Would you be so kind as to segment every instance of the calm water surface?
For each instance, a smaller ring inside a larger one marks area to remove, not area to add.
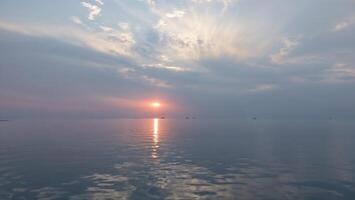
[[[113,120],[48,120],[44,121],[20,120],[0,123],[0,199],[134,199],[283,199],[331,199],[355,199],[355,122],[342,120],[279,121],[257,120],[200,120],[196,119],[184,120],[151,119],[137,120]]]

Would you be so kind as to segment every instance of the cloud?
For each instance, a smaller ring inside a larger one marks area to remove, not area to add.
[[[122,22],[118,24],[119,28],[125,31],[127,31],[131,28],[130,27],[129,23]]]
[[[71,19],[74,23],[79,25],[83,25],[83,23],[80,19],[80,18],[76,16],[72,16],[74,17],[71,17]]]
[[[128,56],[128,57],[133,56],[132,48],[135,43],[133,36],[130,32],[122,32],[118,31],[106,32],[93,32],[85,31],[79,28],[69,26],[53,25],[36,24],[16,23],[0,21],[0,28],[9,31],[32,36],[41,37],[47,37],[54,38],[76,45],[85,47],[107,54],[113,55]]]
[[[265,92],[270,91],[275,89],[275,86],[271,84],[261,84],[259,85],[258,85],[254,88],[249,90],[249,92],[254,92],[252,93],[259,92]]]
[[[103,1],[101,0],[95,0],[98,4],[103,5],[104,5]]]
[[[189,71],[191,70],[182,67],[170,65],[165,64],[161,63],[158,63],[154,64],[143,64],[143,67],[148,68],[164,69],[166,70],[178,72]]]
[[[141,81],[142,83],[151,85],[156,87],[165,88],[169,88],[173,87],[173,86],[165,81],[149,76],[142,73],[136,70],[129,68],[123,68],[125,69],[121,69],[117,72],[127,79],[138,81]]]
[[[91,27],[82,21],[79,17],[75,16],[73,16],[69,19],[75,24],[78,25],[83,28],[87,30],[91,30]]]
[[[325,77],[323,81],[331,83],[348,82],[355,82],[355,67],[350,67],[352,66],[342,63],[337,63],[330,68],[325,71]]]
[[[344,20],[336,24],[334,28],[333,27],[333,31],[341,31],[348,28],[349,27],[355,22],[355,17],[351,17],[349,18]]]
[[[162,51],[169,55],[174,55],[172,57],[189,60],[197,60],[208,57],[230,56],[239,59],[246,59],[259,56],[269,44],[268,44],[274,37],[265,33],[256,36],[254,31],[254,37],[250,37],[250,32],[253,32],[254,27],[247,27],[237,22],[225,20],[223,16],[208,14],[199,11],[195,11],[192,13],[186,13],[184,17],[170,18],[177,15],[171,15],[170,17],[162,16],[155,26],[155,28],[159,35]]]
[[[282,40],[283,46],[277,53],[270,55],[272,62],[279,64],[286,62],[287,62],[287,58],[292,51],[299,45],[299,41],[296,39],[287,38],[283,38]]]
[[[223,13],[232,3],[236,3],[240,1],[238,0],[191,0],[192,2],[201,4],[204,3],[219,3],[223,4],[224,8],[223,9]]]
[[[156,5],[156,1],[154,0],[147,0],[148,5],[152,7],[155,7]]]
[[[96,17],[100,14],[101,10],[101,8],[96,5],[91,4],[87,2],[82,2],[82,6],[83,6],[88,9],[89,13],[88,19],[91,20],[95,20]]]
[[[105,26],[100,26],[101,29],[105,32],[112,32],[113,30],[113,28]]]
[[[185,15],[185,11],[181,10],[174,10],[173,12],[169,13],[166,14],[166,17],[171,18],[179,18],[184,16]]]

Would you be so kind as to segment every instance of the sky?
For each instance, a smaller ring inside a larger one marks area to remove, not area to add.
[[[0,0],[0,118],[77,117],[82,118],[129,117],[137,118],[158,115],[173,117],[187,116],[224,118],[233,117],[249,118],[256,116],[262,118],[327,118],[331,116],[341,118],[355,118],[355,0],[181,0],[63,0],[59,1],[37,0]],[[157,111],[147,105],[158,100],[162,105]]]

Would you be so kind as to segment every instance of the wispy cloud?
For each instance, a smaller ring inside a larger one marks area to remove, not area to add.
[[[351,17],[349,18],[348,18],[338,23],[334,26],[333,31],[341,31],[348,28],[348,27],[352,26],[355,22],[355,17]]]
[[[192,2],[201,4],[202,3],[219,3],[223,4],[224,7],[222,11],[226,11],[226,10],[230,4],[231,5],[232,3],[236,3],[240,1],[238,0],[191,0]]]
[[[182,59],[190,59],[197,60],[206,57],[230,56],[239,59],[243,59],[258,56],[260,52],[264,50],[265,46],[273,37],[271,35],[268,39],[267,35],[260,35],[260,38],[254,37],[248,37],[248,33],[253,29],[250,27],[246,28],[244,25],[237,22],[222,20],[223,16],[208,14],[194,10],[193,13],[185,13],[186,17],[176,17],[177,13],[166,16],[162,16],[155,26],[155,28],[159,34],[162,47],[166,53]]]
[[[151,8],[154,8],[156,5],[156,1],[154,0],[146,0],[146,1]]]
[[[83,23],[79,17],[75,16],[74,16],[70,18],[72,19],[71,20],[75,23],[81,25],[83,25]]]
[[[287,38],[283,38],[282,41],[283,46],[277,53],[270,55],[272,62],[279,64],[286,62],[287,62],[286,58],[292,51],[293,50],[299,45],[299,41],[296,39]]]
[[[112,32],[113,30],[113,28],[106,26],[100,26],[101,29],[105,32]]]
[[[95,20],[96,17],[100,14],[101,10],[101,8],[96,5],[86,2],[82,2],[82,5],[86,8],[88,9],[89,13],[88,19],[91,20]]]
[[[329,69],[325,71],[325,76],[323,80],[323,81],[332,83],[343,82],[347,82],[352,81],[350,82],[355,82],[355,67],[353,67],[350,65],[342,63],[336,63]]]
[[[133,80],[138,81],[136,80],[143,82],[144,84],[148,84],[154,86],[162,88],[170,88],[173,86],[165,81],[149,76],[141,73],[133,69],[129,68],[119,69],[118,73],[127,79]]]
[[[151,68],[162,69],[172,71],[181,72],[185,71],[189,71],[191,70],[182,67],[171,65],[161,63],[158,63],[154,64],[147,64],[141,65],[146,68]]]
[[[166,17],[171,18],[176,18],[183,17],[185,15],[185,11],[181,10],[174,10],[173,12],[167,13],[166,12]]]
[[[271,84],[261,84],[259,85],[258,85],[253,88],[248,90],[250,92],[254,93],[265,92],[273,90],[277,87],[276,86]]]
[[[104,5],[103,1],[101,0],[95,0],[98,4],[103,5]]]
[[[128,31],[130,29],[130,25],[128,23],[122,22],[120,23],[118,23],[119,28],[125,31]]]
[[[131,49],[135,42],[135,41],[131,33],[127,32],[122,32],[116,31],[107,33],[105,32],[92,32],[86,31],[76,27],[71,26],[49,25],[30,24],[22,23],[23,24],[0,21],[0,28],[10,31],[33,36],[40,37],[49,37],[64,41],[74,45],[83,46],[107,54],[113,55],[128,56],[132,56],[133,53]],[[74,20],[78,20],[76,17]]]

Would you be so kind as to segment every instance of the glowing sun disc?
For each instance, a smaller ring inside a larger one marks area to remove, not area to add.
[[[162,105],[158,102],[154,102],[150,105],[153,105],[151,106],[157,108],[161,106]]]

